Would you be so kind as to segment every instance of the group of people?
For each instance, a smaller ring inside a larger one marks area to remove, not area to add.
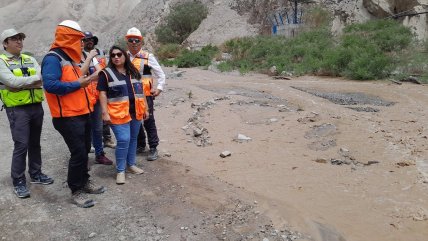
[[[0,36],[5,52],[0,57],[0,96],[7,114],[14,143],[11,170],[14,191],[18,197],[25,198],[31,195],[27,187],[25,174],[27,153],[30,179],[30,183],[47,185],[55,182],[52,178],[42,172],[42,162],[40,141],[44,112],[41,102],[46,98],[52,117],[53,126],[63,138],[70,152],[68,168],[67,182],[72,194],[72,203],[85,208],[94,206],[94,201],[86,194],[101,194],[106,190],[103,186],[95,184],[89,177],[88,155],[93,144],[96,163],[110,165],[114,162],[106,157],[103,148],[105,146],[115,148],[116,174],[116,184],[126,183],[125,172],[141,175],[144,171],[136,165],[136,154],[144,152],[147,138],[149,148],[147,160],[152,161],[158,158],[157,148],[159,141],[154,116],[154,98],[162,92],[165,84],[165,74],[152,53],[142,50],[143,38],[140,31],[134,27],[128,30],[125,36],[127,47],[127,51],[119,46],[112,46],[108,53],[109,59],[107,63],[104,53],[95,47],[99,39],[90,32],[83,32],[78,23],[70,20],[65,20],[56,27],[55,38],[40,67],[36,60],[31,56],[21,53],[26,35],[13,29],[4,30]],[[115,136],[116,144],[111,140],[110,127]],[[154,81],[158,82],[155,89]]]

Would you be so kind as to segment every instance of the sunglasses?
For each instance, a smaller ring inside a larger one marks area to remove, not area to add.
[[[114,53],[110,54],[110,58],[115,58],[117,56],[119,58],[121,58],[123,55],[123,53],[121,52],[117,53]]]
[[[89,42],[89,41],[93,42],[95,41],[91,38],[85,38],[81,40],[84,42]]]
[[[130,43],[139,43],[142,41],[139,39],[133,38],[129,38],[128,41]]]

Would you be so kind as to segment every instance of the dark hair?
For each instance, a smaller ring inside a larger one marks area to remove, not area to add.
[[[109,55],[110,57],[113,51],[113,50],[117,49],[117,50],[121,51],[121,52],[125,58],[124,68],[125,68],[127,74],[131,75],[131,77],[138,80],[141,79],[141,74],[140,74],[138,69],[133,65],[130,59],[130,58],[125,50],[118,46],[115,45],[111,47],[109,51]],[[116,67],[113,63],[111,58],[109,58],[108,67],[115,69],[116,69]]]

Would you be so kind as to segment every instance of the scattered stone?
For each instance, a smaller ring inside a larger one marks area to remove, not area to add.
[[[344,164],[349,165],[352,163],[350,160],[341,160],[332,158],[330,161],[332,165],[340,165]]]
[[[198,128],[194,128],[193,131],[194,138],[195,137],[197,137],[202,135],[203,134],[203,130]]]
[[[413,76],[410,76],[406,78],[399,80],[402,82],[408,82],[416,84],[422,84],[417,78]]]
[[[231,156],[231,152],[229,151],[223,151],[220,155],[220,157],[224,158],[230,156]]]
[[[416,162],[413,160],[405,160],[403,161],[397,162],[396,165],[398,167],[404,167],[409,166],[416,165]]]
[[[272,77],[272,75],[277,75],[278,74],[277,67],[276,66],[272,66],[269,70],[269,73]]]
[[[272,118],[269,120],[271,123],[276,122],[279,120],[277,118]]]
[[[312,115],[300,118],[297,119],[298,122],[306,124],[307,123],[312,122],[316,122],[320,120],[319,114],[314,112],[312,112]]]
[[[93,232],[89,234],[89,238],[92,238],[96,236],[97,234]]]
[[[314,160],[315,162],[320,163],[326,164],[327,162],[327,160],[323,158],[318,158]]]
[[[164,153],[164,156],[167,157],[171,157],[171,154],[169,153]]]
[[[381,163],[378,161],[374,160],[372,161],[368,161],[366,165],[369,165]]]
[[[237,137],[234,138],[234,141],[242,143],[243,142],[247,142],[253,139],[242,134],[238,134]]]

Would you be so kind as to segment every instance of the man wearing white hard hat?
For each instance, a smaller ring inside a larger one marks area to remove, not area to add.
[[[84,36],[78,23],[70,20],[65,20],[57,26],[55,34],[55,39],[48,54],[43,58],[42,67],[43,84],[45,91],[46,97],[52,117],[53,126],[62,136],[69,149],[71,156],[69,160],[67,182],[72,194],[72,202],[80,207],[86,208],[94,206],[94,201],[87,196],[87,193],[94,194],[102,194],[106,189],[102,186],[97,186],[89,179],[88,166],[88,155],[91,145],[91,134],[89,114],[92,110],[93,104],[86,88],[94,77],[83,75],[79,66],[81,58],[81,41]]]
[[[143,122],[144,128],[140,128],[140,132],[138,138],[138,144],[137,151],[141,152],[145,149],[146,143],[146,137],[144,130],[147,132],[147,141],[150,149],[147,158],[148,161],[155,161],[158,157],[158,153],[157,148],[159,141],[154,115],[154,97],[158,96],[163,91],[165,83],[165,75],[154,55],[142,49],[143,41],[143,37],[141,33],[137,28],[133,27],[127,31],[126,37],[128,50],[128,53],[133,64],[139,70],[142,77],[144,91],[149,109],[149,118]],[[154,81],[157,81],[157,87],[154,86]]]
[[[21,52],[23,48],[23,42],[26,37],[24,33],[18,32],[14,29],[7,29],[1,33],[1,40],[5,53],[0,55],[0,97],[6,110],[14,145],[11,168],[11,175],[13,182],[15,194],[20,198],[26,198],[30,196],[30,192],[27,187],[25,174],[26,166],[26,158],[28,153],[28,171],[31,179],[30,183],[50,185],[54,180],[41,172],[42,165],[40,141],[44,114],[43,108],[41,103],[44,99],[41,80],[40,79],[40,67],[34,58]]]

